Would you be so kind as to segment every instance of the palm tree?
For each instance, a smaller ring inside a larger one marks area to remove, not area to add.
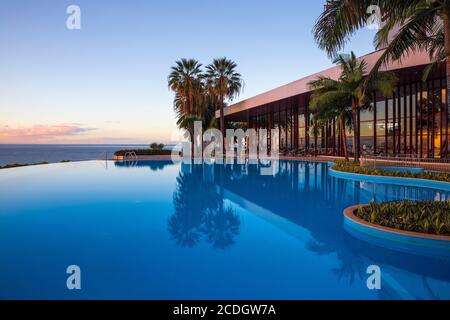
[[[317,91],[313,97],[313,103],[317,105],[323,104],[328,107],[333,102],[337,102],[340,104],[350,104],[351,108],[353,131],[353,141],[354,157],[355,161],[359,161],[359,128],[357,118],[358,109],[368,107],[366,92],[378,91],[387,97],[391,96],[396,82],[396,78],[394,74],[389,72],[378,73],[371,77],[370,81],[366,84],[366,69],[367,63],[363,60],[358,60],[352,51],[349,58],[340,54],[334,61],[341,67],[341,74],[338,80],[334,80],[326,77],[319,77],[317,80],[310,82],[310,86]],[[341,121],[341,130],[346,128]]]
[[[337,119],[338,130],[338,134],[340,141],[341,150],[339,152],[340,155],[344,155],[345,159],[348,160],[348,152],[346,132],[347,124],[351,125],[351,111],[350,109],[351,101],[349,101],[348,96],[340,90],[340,81],[330,81],[326,78],[321,78],[309,83],[310,87],[314,90],[310,103],[311,111],[312,111],[320,126],[326,123],[331,119]]]
[[[210,93],[207,89],[206,89],[204,93],[204,100],[203,98],[204,106],[204,111],[202,119],[203,125],[203,130],[207,130],[213,128],[217,128],[217,120],[215,114],[217,108],[218,102],[217,103],[218,98]]]
[[[231,60],[225,58],[214,59],[213,62],[206,67],[206,74],[205,74],[207,90],[219,99],[217,100],[220,111],[220,128],[223,138],[225,138],[225,129],[224,112],[225,98],[231,101],[240,94],[243,86],[243,81],[241,75],[236,70],[237,64]]]
[[[173,105],[177,120],[178,128],[187,130],[191,136],[191,156],[194,156],[194,121],[202,120],[204,109],[204,101],[202,75],[201,65],[196,59],[181,59],[180,61],[176,61],[175,65],[171,67],[171,72],[168,78],[168,86],[175,94]]]
[[[429,51],[431,62],[436,63],[446,61],[447,85],[447,92],[450,92],[450,0],[437,0],[433,1],[427,0],[380,0],[376,2],[383,15],[384,25],[377,33],[374,41],[376,48],[385,50],[367,78],[368,79],[377,72],[384,63],[395,60],[401,60],[407,53],[422,50]],[[335,56],[338,51],[343,49],[346,43],[354,32],[368,24],[367,8],[375,2],[368,0],[333,0],[327,2],[325,9],[319,18],[314,28],[315,38],[320,48],[325,49],[330,56]],[[432,64],[424,71],[424,78],[428,77]],[[447,102],[450,106],[450,94],[447,94]]]

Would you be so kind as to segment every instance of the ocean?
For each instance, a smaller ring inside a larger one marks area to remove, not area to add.
[[[42,145],[4,144],[0,144],[0,166],[17,163],[22,164],[29,164],[43,162],[53,163],[67,160],[72,161],[106,159],[112,159],[115,151],[123,149],[136,149],[149,148],[149,145],[63,145]],[[172,146],[166,146],[169,148]]]

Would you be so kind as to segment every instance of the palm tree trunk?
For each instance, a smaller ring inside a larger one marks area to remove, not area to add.
[[[446,65],[446,83],[447,103],[447,107],[450,107],[450,10],[446,10],[444,13],[444,18],[443,16],[444,24],[444,37],[445,45]],[[449,146],[449,141],[446,141],[446,145],[444,147],[444,156],[446,157],[448,156]]]
[[[194,159],[194,153],[195,149],[194,145],[195,143],[194,130],[194,121],[190,121],[190,122],[188,125],[188,131],[190,135],[191,139],[191,159]],[[187,94],[186,105],[186,113],[190,115],[192,115],[192,103],[191,94],[189,93]]]
[[[189,125],[189,129],[191,137],[191,159],[194,159],[195,145],[194,127],[194,122],[193,122]]]
[[[201,154],[200,156],[203,161],[204,156],[203,153],[204,147],[204,143],[203,130],[204,130],[202,125],[202,134],[200,136],[200,142],[201,146],[200,151],[201,149]]]
[[[224,155],[225,145],[225,131],[224,114],[224,106],[223,97],[221,94],[219,98],[221,100],[219,101],[220,107],[220,128],[222,135],[223,142],[223,146],[222,150]]]
[[[352,99],[352,110],[353,130],[353,142],[354,156],[354,160],[356,163],[359,159],[359,147],[357,144],[359,132],[358,128],[357,119],[357,103],[355,99]]]
[[[344,155],[346,160],[348,160],[348,154],[347,143],[347,139],[345,131],[345,120],[343,115],[342,114],[340,119],[341,125],[340,123],[341,137],[342,140],[341,144],[343,149]]]
[[[338,145],[337,144],[338,151],[337,155],[340,156],[344,155],[343,154],[342,141],[341,121],[341,117],[340,116],[336,118],[337,127]]]

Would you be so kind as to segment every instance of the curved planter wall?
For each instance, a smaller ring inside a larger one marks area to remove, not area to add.
[[[404,231],[385,227],[378,225],[372,224],[354,215],[354,211],[359,208],[368,205],[355,205],[344,210],[344,225],[346,230],[353,235],[364,240],[377,244],[391,249],[400,250],[404,249],[409,252],[411,252],[411,245],[415,248],[416,253],[434,256],[436,255],[450,257],[450,236],[442,236],[426,234],[421,233]]]
[[[364,181],[376,183],[387,184],[392,184],[406,186],[421,187],[437,189],[448,191],[450,191],[450,183],[446,182],[422,179],[395,177],[380,176],[359,174],[353,173],[344,172],[333,169],[334,163],[329,165],[329,174],[334,177],[347,179],[360,181]]]

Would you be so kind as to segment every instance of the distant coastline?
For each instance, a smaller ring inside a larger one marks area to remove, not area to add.
[[[123,149],[132,149],[149,148],[149,145],[137,144],[0,144],[0,166],[11,164],[26,164],[46,162],[53,163],[64,161],[76,161],[104,159],[112,159],[114,152]],[[165,147],[171,150],[176,144],[170,144]]]

